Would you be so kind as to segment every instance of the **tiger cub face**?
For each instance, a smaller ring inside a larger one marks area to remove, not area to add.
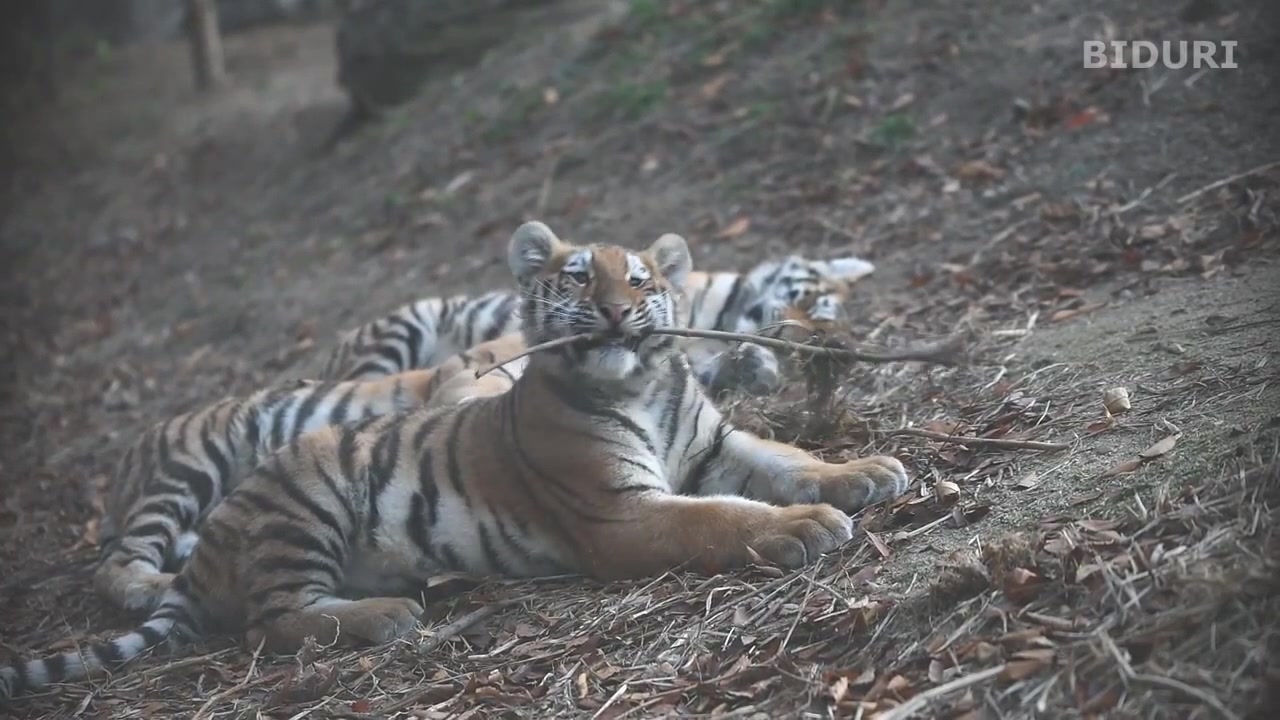
[[[678,305],[692,262],[685,240],[676,234],[664,234],[645,251],[635,251],[609,244],[573,245],[560,240],[543,223],[529,222],[517,229],[509,247],[509,265],[522,291],[522,315],[526,340],[530,345],[576,334],[595,334],[600,340],[569,348],[575,370],[601,381],[624,380],[654,368],[676,350],[673,336],[647,336],[649,329],[679,325]]]
[[[754,332],[765,326],[784,321],[790,321],[809,331],[826,331],[832,329],[841,318],[854,281],[873,272],[875,268],[870,262],[854,257],[825,260],[813,260],[798,256],[791,256],[784,259],[759,265],[748,274],[747,283],[755,292],[756,301],[749,305],[739,320],[738,332]]]

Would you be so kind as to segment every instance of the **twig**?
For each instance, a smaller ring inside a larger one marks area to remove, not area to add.
[[[1237,181],[1266,171],[1276,167],[1280,167],[1280,161],[1272,161],[1242,172],[1232,175],[1209,184],[1197,190],[1191,192],[1177,199],[1177,203],[1184,204],[1202,195]]]
[[[879,352],[815,345],[750,334],[688,328],[665,327],[648,330],[648,334],[716,340],[730,342],[748,342],[779,350],[816,355],[845,360],[881,363],[912,361],[932,362],[942,364],[954,364],[953,356],[962,348],[965,338],[959,334],[941,342],[896,350]],[[578,334],[564,337],[535,345],[512,357],[475,371],[475,377],[480,377],[514,361],[541,351],[595,338],[593,334]]]
[[[951,356],[959,351],[964,342],[963,336],[957,335],[938,343],[881,352],[874,352],[844,348],[836,348],[795,342],[749,334],[689,328],[666,327],[649,330],[651,334],[716,340],[732,342],[748,342],[776,349],[847,360],[880,363],[908,361],[919,361],[949,364],[953,362]]]
[[[1004,664],[966,676],[961,677],[928,690],[895,707],[885,714],[878,716],[880,720],[905,720],[924,708],[933,700],[956,691],[964,689],[996,677],[1005,669]]]
[[[588,334],[576,334],[537,344],[510,358],[476,370],[475,377],[479,378],[488,373],[517,360],[531,355],[537,352],[590,339],[595,336]]]
[[[912,428],[901,428],[890,432],[889,436],[904,435],[919,437],[942,442],[1009,449],[1023,449],[1047,451],[1058,451],[1068,449],[1069,444],[1022,440],[974,437],[954,435]]]
[[[261,652],[266,640],[265,635],[260,641],[252,656],[250,665],[243,679],[233,687],[218,693],[208,699],[193,716],[194,720],[200,720],[205,717],[212,707],[219,702],[232,696],[242,691],[251,685],[274,676],[269,674],[259,678],[255,681],[251,680],[256,669]]]
[[[1218,698],[1205,691],[1173,678],[1142,673],[1133,673],[1130,677],[1132,681],[1179,691],[1202,702],[1212,708],[1227,720],[1240,720],[1240,717],[1227,708]]]
[[[429,639],[417,646],[416,651],[420,654],[430,653],[441,647],[444,643],[456,637],[475,624],[493,615],[516,601],[497,601],[485,605],[472,611],[437,629]]]
[[[628,683],[623,682],[613,694],[592,716],[592,720],[596,720],[598,718],[625,693],[628,688]]]
[[[512,600],[493,602],[482,606],[438,628],[430,638],[417,646],[416,651],[420,656],[433,652],[471,627],[517,601]],[[451,687],[450,683],[436,683],[422,688],[379,710],[379,716],[386,717],[418,702],[423,698],[445,687]],[[389,662],[390,656],[357,680],[363,680],[365,676],[371,675]]]

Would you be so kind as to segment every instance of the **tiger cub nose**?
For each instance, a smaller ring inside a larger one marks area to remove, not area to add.
[[[598,306],[601,313],[611,324],[615,326],[619,325],[631,314],[632,310],[631,306],[626,304],[610,303],[599,303]]]

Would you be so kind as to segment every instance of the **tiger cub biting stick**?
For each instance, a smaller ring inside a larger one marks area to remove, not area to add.
[[[90,648],[0,669],[0,697],[82,677],[127,661],[150,648],[219,630],[243,630],[248,644],[274,652],[296,651],[307,638],[350,646],[386,642],[410,631],[423,610],[408,594],[441,570],[519,578],[571,572],[602,579],[647,577],[683,565],[710,572],[743,566],[755,556],[791,569],[811,562],[852,538],[851,513],[904,492],[908,477],[900,461],[883,455],[827,464],[789,445],[761,439],[731,426],[702,390],[673,337],[647,331],[678,325],[680,292],[692,266],[685,240],[665,234],[641,253],[610,245],[573,246],[560,241],[544,224],[533,222],[518,227],[510,242],[509,263],[521,289],[524,340],[528,346],[585,332],[604,339],[587,344],[567,344],[529,356],[519,377],[505,393],[343,425],[330,425],[300,436],[269,456],[207,516],[194,549],[154,612],[136,631]]]

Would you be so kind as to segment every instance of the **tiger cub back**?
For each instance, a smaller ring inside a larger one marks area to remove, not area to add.
[[[329,425],[339,425],[477,395],[500,382],[497,378],[486,384],[469,383],[465,388],[451,381],[455,374],[512,357],[524,348],[519,336],[507,336],[480,344],[434,368],[404,372],[376,380],[339,382],[289,381],[240,397],[230,397],[150,427],[124,454],[107,489],[102,527],[103,545],[93,582],[98,592],[119,607],[131,611],[152,610],[195,545],[200,522],[264,456],[305,433]]]

